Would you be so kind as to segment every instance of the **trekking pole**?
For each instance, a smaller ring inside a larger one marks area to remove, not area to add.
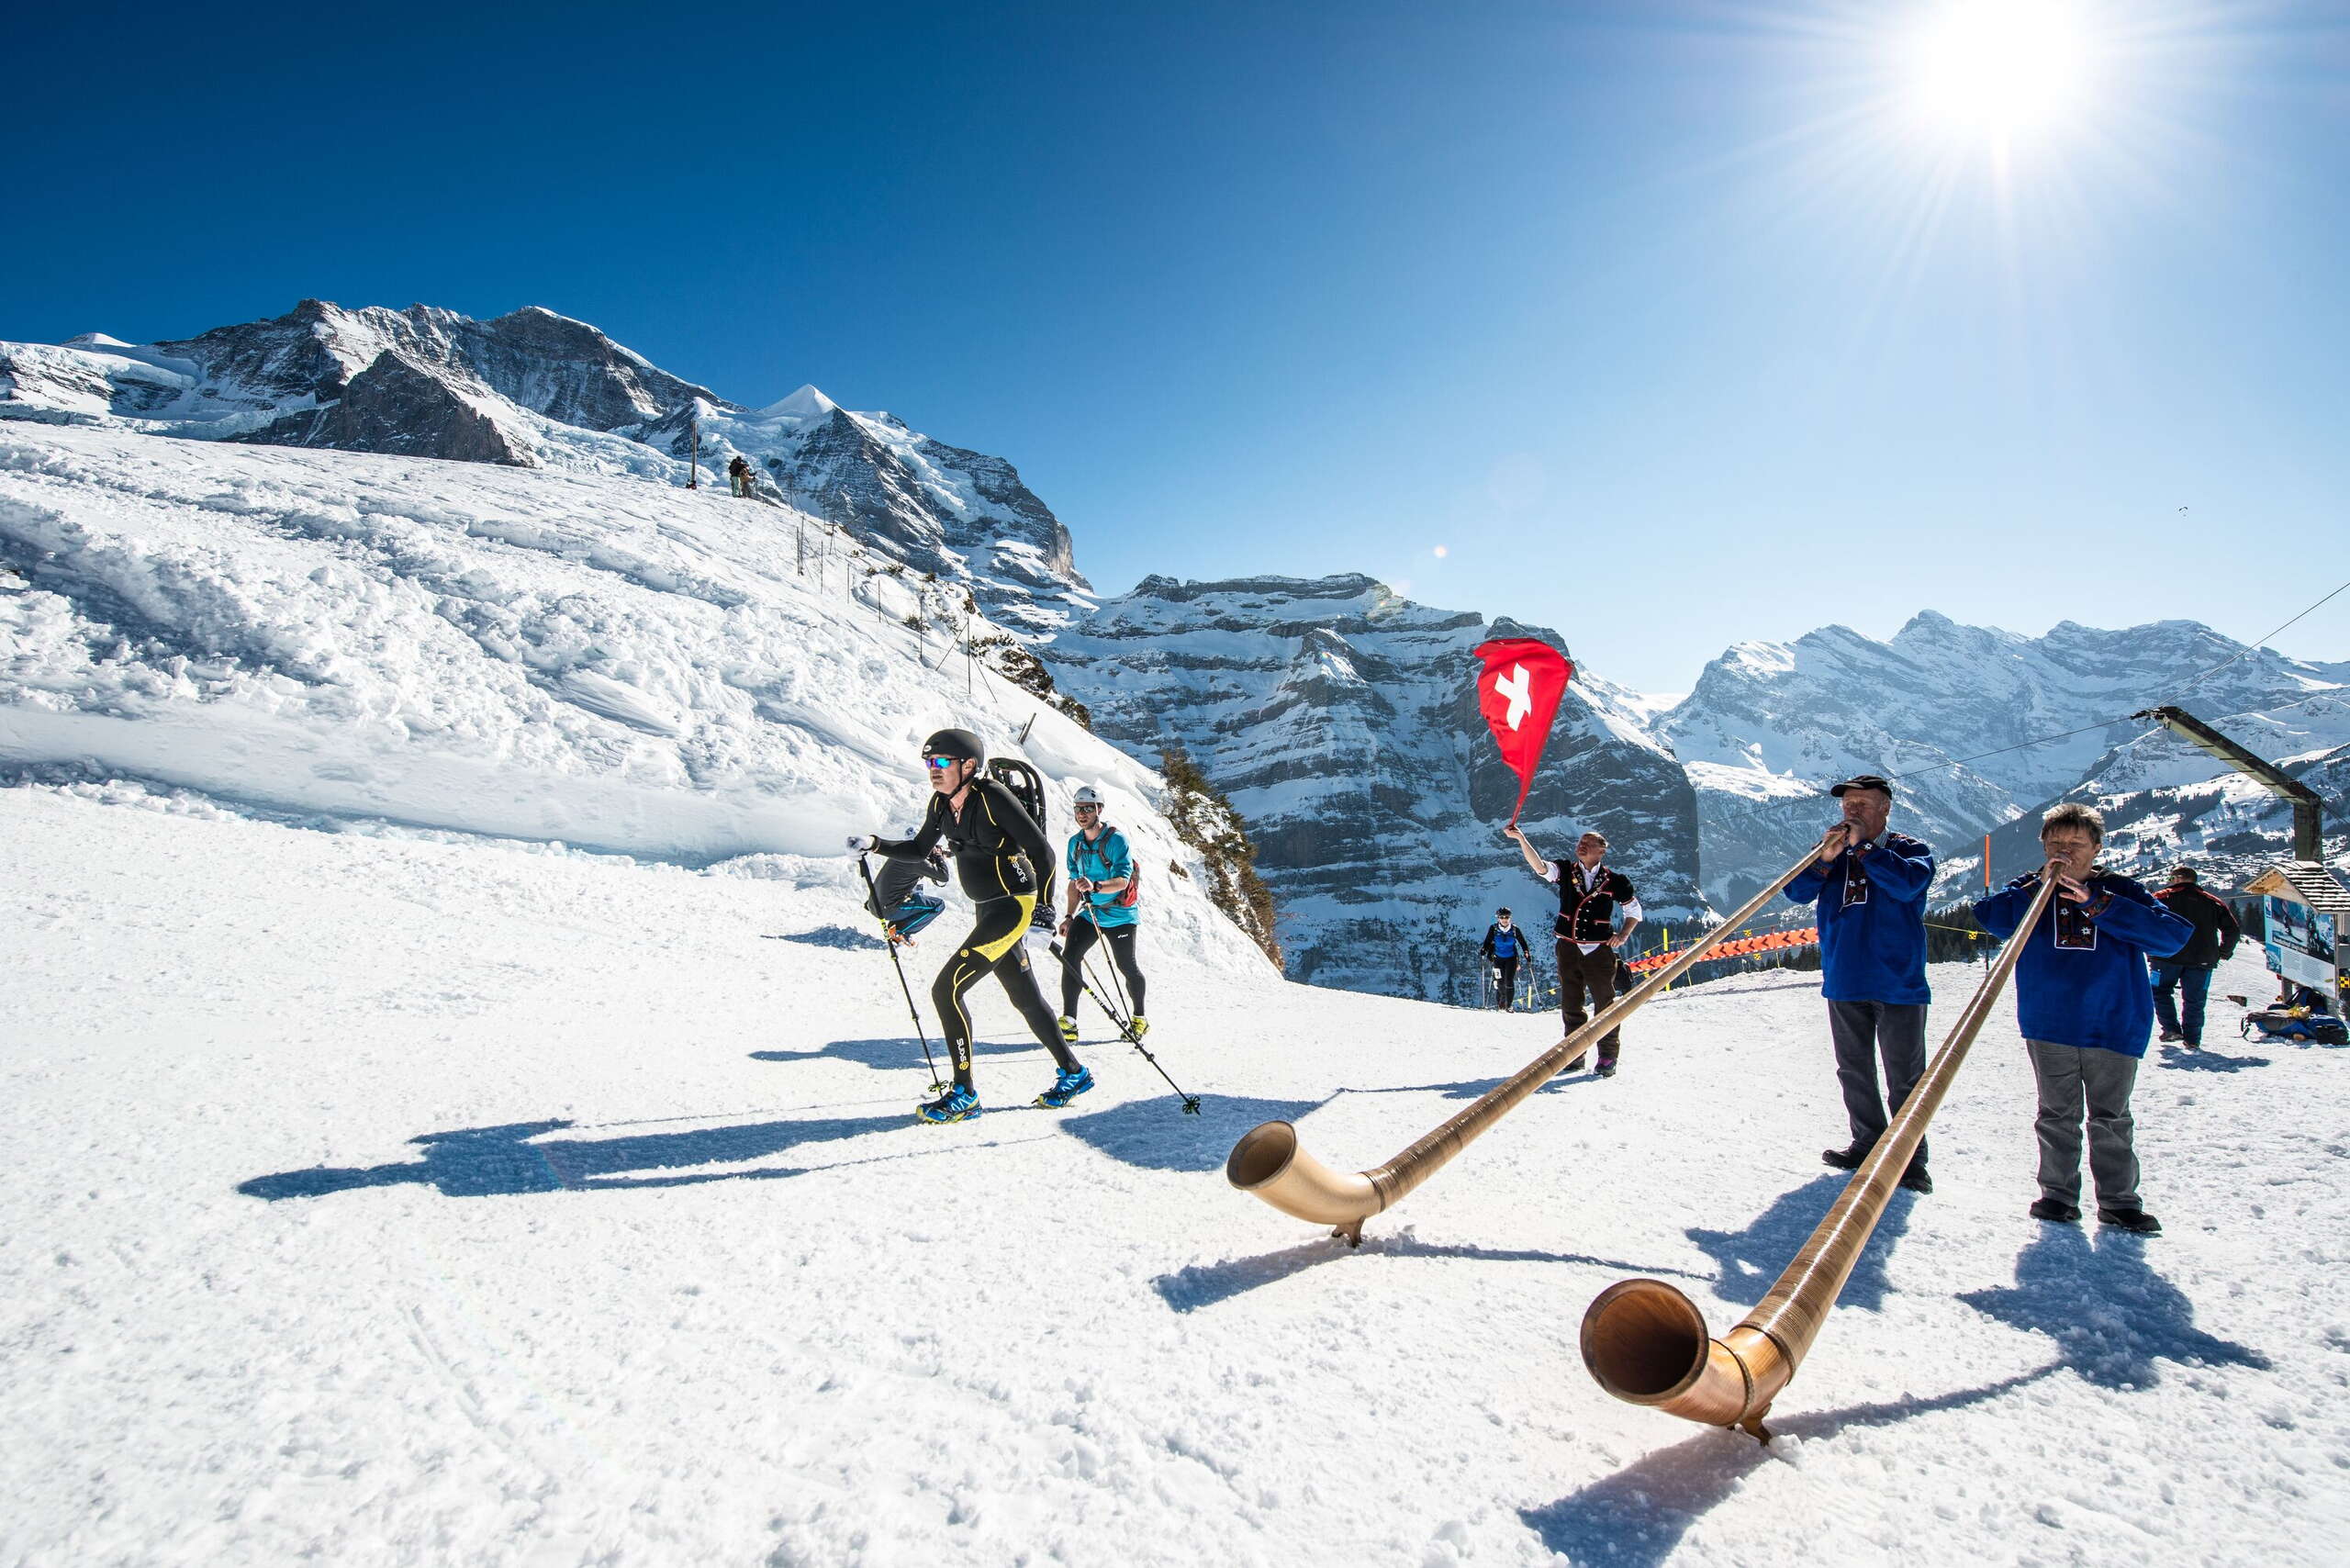
[[[1111,1007],[1095,988],[1090,964],[1080,962],[1080,979],[1086,991],[1118,1027],[1125,1039],[1153,1067],[1180,1098],[1184,1114],[1198,1114],[1201,1109],[1201,1099],[1181,1090],[1132,1029],[1130,1006],[1123,1013]],[[1081,904],[1095,933],[1098,944],[1107,950],[1108,945],[1091,908],[1090,893],[1081,895]],[[1122,1008],[1126,1004],[1114,960],[1108,965]],[[1063,955],[1058,943],[1047,945],[1057,959]]]
[[[860,871],[868,889],[869,905],[877,913],[884,929],[885,941],[914,1024],[932,1078],[930,1088],[934,1092],[943,1092],[945,1084],[936,1072],[934,1060],[928,1047],[926,1036],[903,971],[896,943],[888,940],[890,929],[886,915],[880,913],[878,890],[871,876],[865,854],[859,853],[857,859]]]

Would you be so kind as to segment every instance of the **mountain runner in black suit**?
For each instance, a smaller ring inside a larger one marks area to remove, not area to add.
[[[961,1121],[981,1113],[972,1079],[972,1023],[965,1003],[966,991],[984,975],[994,972],[1013,1003],[1060,1068],[1054,1085],[1038,1099],[1056,1108],[1093,1086],[1091,1076],[1067,1047],[1033,975],[1022,939],[1029,929],[1040,886],[1038,868],[1051,865],[1052,850],[1042,831],[1008,790],[982,775],[985,756],[979,739],[966,730],[948,729],[931,735],[923,751],[934,790],[923,824],[912,838],[898,842],[852,835],[847,846],[899,861],[923,861],[942,841],[951,849],[961,886],[976,905],[976,926],[938,974],[932,993],[955,1064],[955,1083],[943,1096],[921,1107],[920,1119],[935,1123]]]

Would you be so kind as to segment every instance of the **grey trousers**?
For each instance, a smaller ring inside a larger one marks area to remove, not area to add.
[[[1872,1148],[1888,1126],[1889,1116],[1906,1099],[1924,1070],[1927,1005],[1831,1001],[1828,1003],[1839,1079],[1854,1148]],[[1921,1139],[1910,1163],[1922,1167],[1927,1161],[1927,1144]],[[1885,1092],[1881,1100],[1877,1064],[1883,1058]]]
[[[2039,1147],[2039,1182],[2045,1196],[2077,1208],[2079,1203],[2083,1120],[2086,1108],[2090,1168],[2099,1208],[2140,1207],[2140,1168],[2133,1148],[2133,1119],[2129,1106],[2140,1059],[2099,1047],[2081,1048],[2037,1039],[2026,1039],[2038,1083],[2038,1111],[2035,1125]]]

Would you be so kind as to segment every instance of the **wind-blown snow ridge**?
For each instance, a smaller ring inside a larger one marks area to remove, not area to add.
[[[933,441],[886,412],[849,413],[810,385],[755,412],[662,370],[588,324],[532,305],[485,322],[424,305],[350,309],[313,298],[282,318],[216,329],[184,341],[136,346],[92,333],[62,347],[0,342],[0,419],[137,430],[173,437],[389,453],[686,483],[698,459],[703,482],[714,486],[734,455],[749,459],[761,498],[804,508],[917,570],[967,589],[999,623],[1030,640],[1045,639],[1092,603],[1064,527],[1004,460]]]
[[[914,761],[923,734],[953,722],[1026,756],[1052,780],[1056,809],[1079,781],[1102,784],[1142,855],[1197,866],[1155,813],[1156,777],[1002,678],[942,666],[948,644],[908,622],[947,613],[943,593],[870,554],[801,574],[790,532],[744,529],[734,502],[624,480],[356,454],[172,443],[110,431],[18,427],[0,438],[0,553],[31,585],[0,596],[0,763],[153,779],[269,808],[573,844],[691,864],[758,853],[802,857],[818,878],[847,878],[844,834],[911,825],[923,800]],[[1156,916],[1170,940],[1237,956],[1254,951],[1181,878],[1154,887]]]

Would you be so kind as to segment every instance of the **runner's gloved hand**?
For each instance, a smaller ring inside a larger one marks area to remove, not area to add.
[[[846,837],[846,846],[849,850],[855,852],[864,852],[872,849],[875,841],[870,835],[852,834]]]

